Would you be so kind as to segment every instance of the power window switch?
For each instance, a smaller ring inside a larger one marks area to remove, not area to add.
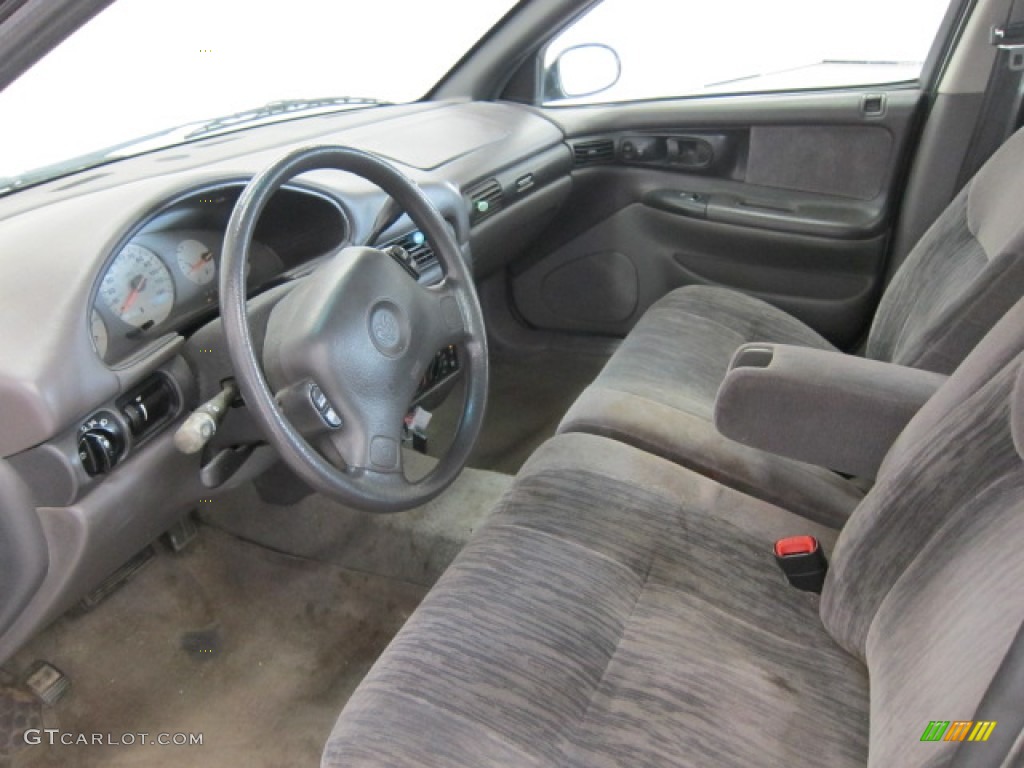
[[[342,426],[342,419],[331,406],[327,406],[321,413],[324,420],[331,428],[338,428]]]
[[[318,412],[323,412],[327,405],[327,398],[319,387],[315,384],[311,386],[310,395],[314,406]]]

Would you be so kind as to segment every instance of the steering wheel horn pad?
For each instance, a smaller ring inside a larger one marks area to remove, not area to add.
[[[398,306],[386,299],[375,304],[370,310],[369,327],[371,338],[378,350],[383,354],[390,357],[400,355],[405,351],[410,333],[407,320]]]

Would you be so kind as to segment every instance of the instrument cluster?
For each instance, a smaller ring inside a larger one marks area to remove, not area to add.
[[[87,319],[95,351],[108,365],[115,366],[144,350],[149,343],[169,333],[187,331],[189,325],[210,320],[217,310],[221,255],[228,221],[245,183],[234,181],[192,192],[172,201],[137,227],[136,232],[108,258],[98,277]],[[306,268],[309,263],[347,244],[350,232],[347,217],[339,202],[315,190],[286,184],[268,203],[256,227],[247,265],[247,285],[250,295]]]
[[[105,362],[115,363],[128,357],[148,341],[175,330],[217,307],[217,284],[223,235],[217,231],[184,229],[139,233],[118,252],[101,277],[90,314],[90,331],[96,351]],[[251,287],[274,277],[284,268],[281,261],[269,247],[254,242],[250,255],[248,279]]]

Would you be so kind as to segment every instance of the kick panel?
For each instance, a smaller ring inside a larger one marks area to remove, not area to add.
[[[627,256],[615,251],[600,251],[575,258],[545,273],[540,286],[543,306],[553,315],[570,323],[583,322],[603,325],[627,322],[635,313],[638,305],[639,287],[637,268]]]

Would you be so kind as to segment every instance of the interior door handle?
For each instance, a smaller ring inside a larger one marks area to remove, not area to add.
[[[653,135],[627,135],[622,137],[618,157],[623,163],[660,167],[678,171],[700,173],[716,172],[720,175],[728,175],[728,167],[739,139],[732,133],[709,133],[681,133]]]
[[[710,142],[700,138],[692,137],[671,137],[666,139],[667,153],[667,158],[670,163],[689,169],[700,169],[710,167],[715,159],[714,150]]]

